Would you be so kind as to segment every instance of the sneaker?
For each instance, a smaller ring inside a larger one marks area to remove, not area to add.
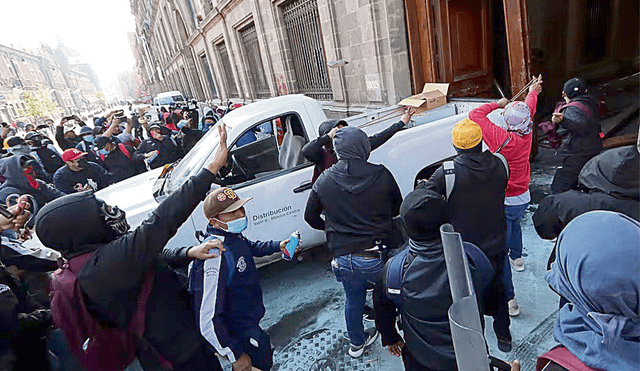
[[[510,340],[502,339],[499,336],[498,339],[498,346],[499,350],[505,353],[507,353],[511,352],[512,348],[512,343]]]
[[[519,258],[513,259],[509,258],[509,261],[511,265],[514,270],[520,272],[524,270],[524,262],[522,258],[521,257]]]
[[[350,343],[349,355],[354,358],[358,358],[362,356],[366,347],[367,347],[374,343],[378,336],[378,331],[374,328],[367,330],[364,333],[368,336],[364,344],[360,346],[356,346]]]
[[[520,313],[519,306],[515,298],[510,300],[509,299],[508,306],[509,316],[514,317],[519,315]]]

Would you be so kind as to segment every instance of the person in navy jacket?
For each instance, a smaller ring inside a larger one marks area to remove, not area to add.
[[[269,335],[258,326],[265,313],[259,273],[253,258],[272,254],[283,251],[289,240],[260,242],[249,240],[241,234],[247,227],[248,219],[245,213],[244,204],[252,199],[241,199],[231,188],[223,187],[215,190],[208,195],[203,204],[203,211],[209,222],[206,240],[220,240],[224,248],[224,253],[214,258],[193,261],[189,269],[189,285],[194,297],[197,324],[203,336],[215,349],[218,354],[227,358],[232,363],[234,371],[250,370],[254,367],[266,371],[272,367],[272,350]]]

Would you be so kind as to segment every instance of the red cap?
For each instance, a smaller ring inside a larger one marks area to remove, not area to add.
[[[76,148],[71,148],[64,151],[61,157],[64,162],[73,161],[78,159],[86,155],[88,154],[84,152],[83,152]]]

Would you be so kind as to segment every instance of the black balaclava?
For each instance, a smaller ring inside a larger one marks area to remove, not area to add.
[[[41,242],[48,247],[60,251],[64,257],[68,259],[94,250],[101,245],[109,243],[119,237],[122,233],[112,228],[113,223],[104,212],[104,202],[96,198],[92,191],[85,191],[64,196],[48,203],[39,211],[36,221],[36,232]]]
[[[319,129],[319,136],[321,136],[325,135],[330,132],[333,128],[341,124],[345,126],[348,126],[347,122],[343,120],[332,119],[324,121],[320,124]]]
[[[408,235],[414,242],[429,242],[440,239],[440,233],[439,229],[442,224],[446,223],[447,219],[446,214],[446,203],[441,195],[431,190],[420,188],[408,194],[403,201],[400,208],[400,215]]]

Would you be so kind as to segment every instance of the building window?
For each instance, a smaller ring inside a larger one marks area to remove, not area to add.
[[[268,98],[271,96],[270,92],[261,57],[255,24],[252,24],[239,31],[243,42],[243,47],[248,65],[251,78],[255,92],[257,98]]]
[[[328,76],[325,55],[320,31],[317,0],[292,0],[284,5],[283,12],[290,50],[299,92],[320,100],[332,100],[333,96]]]
[[[211,71],[206,54],[201,54],[200,57],[202,67],[207,78],[207,81],[213,98],[217,98],[218,97],[216,89],[214,83]]]
[[[222,42],[216,45],[216,47],[220,58],[222,70],[222,76],[226,87],[228,92],[231,97],[239,97],[238,90],[235,81],[228,52],[225,44],[226,43]]]

